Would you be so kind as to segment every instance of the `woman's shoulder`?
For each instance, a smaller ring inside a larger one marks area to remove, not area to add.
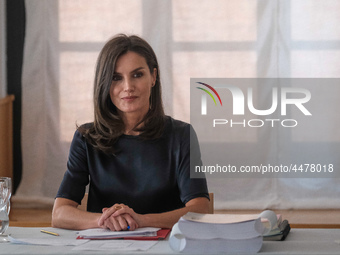
[[[93,129],[94,125],[94,123],[92,122],[88,122],[90,123],[85,123],[79,126],[77,126],[77,128],[75,132],[83,136],[87,134],[87,132],[88,134],[90,130]]]
[[[171,116],[167,116],[166,114],[165,119],[166,126],[168,126],[174,129],[186,129],[190,127],[190,124],[180,120],[172,118]]]
[[[77,140],[80,141],[85,141],[86,134],[93,128],[93,122],[89,123],[85,123],[77,127],[74,133],[73,141]]]
[[[191,126],[190,124],[180,120],[175,119],[169,116],[166,116],[165,123],[165,127],[166,133],[176,136],[182,137],[183,136],[188,136],[190,132],[191,128]]]
[[[94,127],[94,122],[87,122],[89,123],[85,123],[79,126],[77,130],[80,128],[86,129],[90,129]]]

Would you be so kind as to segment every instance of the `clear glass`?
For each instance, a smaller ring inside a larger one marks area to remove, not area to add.
[[[7,229],[9,225],[10,200],[12,191],[12,187],[11,178],[7,177],[0,177],[0,242],[7,242],[8,240],[8,236],[4,234]]]

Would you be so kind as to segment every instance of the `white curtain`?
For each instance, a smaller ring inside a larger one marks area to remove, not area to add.
[[[52,203],[66,168],[68,149],[76,125],[92,120],[92,94],[95,60],[104,42],[117,33],[137,34],[149,41],[159,58],[166,112],[176,118],[190,122],[190,78],[232,78],[283,77],[334,78],[340,76],[340,15],[340,2],[336,0],[227,0],[177,0],[169,1],[147,0],[52,0],[48,1],[30,0],[26,2],[27,21],[23,81],[23,125],[22,129],[23,165],[23,178],[15,199],[33,205],[40,203]],[[216,209],[241,208],[340,208],[340,179],[275,179],[231,179],[209,180],[209,191],[215,193],[215,205]],[[268,151],[277,143],[274,139],[259,150]],[[339,141],[339,135],[336,130],[330,128],[334,133],[327,134]],[[339,106],[334,95],[328,95],[335,105]],[[324,123],[332,127],[340,123]]]

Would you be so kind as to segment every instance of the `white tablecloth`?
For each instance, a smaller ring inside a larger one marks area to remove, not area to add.
[[[335,241],[340,239],[340,229],[292,229],[290,233],[285,241],[278,241],[264,242],[260,254],[334,254],[340,254],[340,245]],[[0,243],[0,254],[59,254],[80,254],[84,255],[93,254],[176,254],[169,246],[168,241],[160,241],[149,250],[145,252],[138,251],[134,252],[98,251],[74,251],[72,246],[49,246],[23,245],[7,243]],[[40,228],[27,228],[11,227],[5,232],[15,238],[59,238],[57,237],[41,233],[40,232]],[[44,229],[59,233],[61,237],[75,238],[75,231],[61,230],[63,229],[44,228]]]

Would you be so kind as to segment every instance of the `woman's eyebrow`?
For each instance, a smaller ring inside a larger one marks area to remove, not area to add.
[[[137,72],[138,71],[142,69],[145,69],[145,67],[139,67],[130,72],[131,73]]]
[[[145,69],[145,67],[139,67],[135,69],[130,72],[131,73],[133,73],[143,69]],[[122,74],[118,72],[114,72],[115,75],[120,75]]]

